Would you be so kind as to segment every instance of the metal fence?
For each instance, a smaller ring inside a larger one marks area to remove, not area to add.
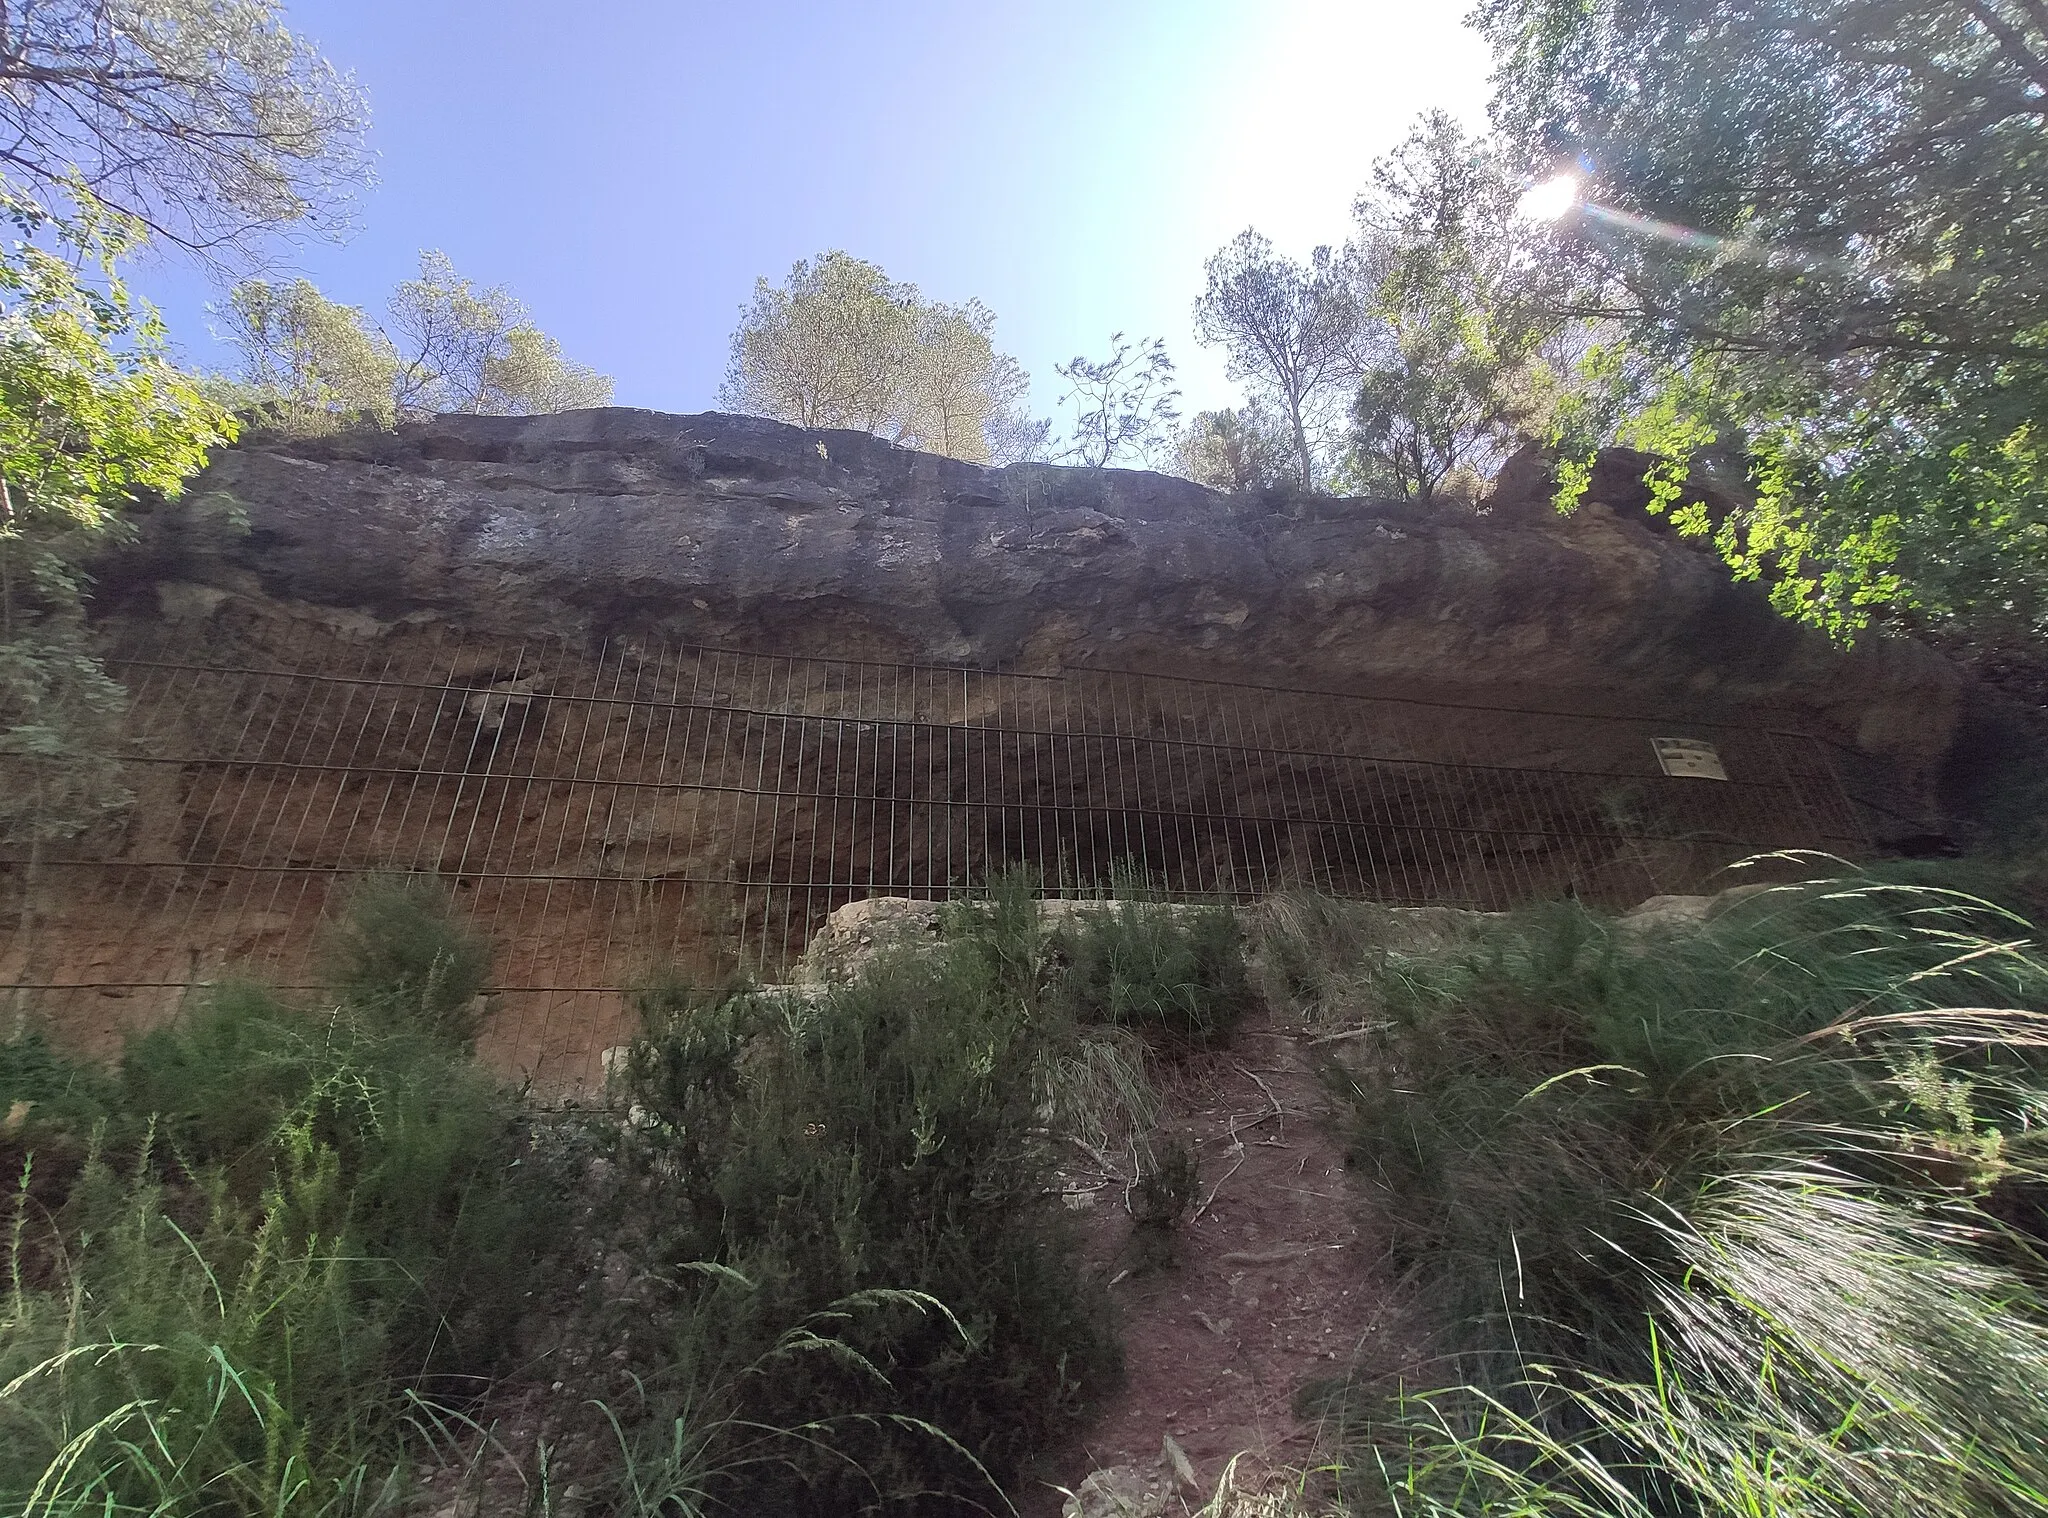
[[[367,649],[309,637],[300,648],[206,658],[131,649],[112,666],[133,693],[130,821],[120,836],[48,858],[0,857],[0,980],[94,1038],[161,1016],[187,987],[238,969],[286,986],[315,984],[318,925],[351,879],[387,869],[438,873],[498,947],[486,1052],[557,1091],[593,1083],[600,1051],[631,1031],[622,990],[652,973],[782,975],[833,908],[873,894],[944,897],[1019,862],[1038,869],[1052,892],[1097,893],[1126,870],[1176,899],[1242,901],[1297,887],[1398,904],[1497,908],[1565,893],[1612,906],[1701,885],[1738,856],[1792,846],[1853,855],[1867,845],[1823,741],[1791,732],[1257,687],[1092,668],[1040,674],[617,643],[602,650],[390,639]],[[1725,781],[1663,775],[1650,740],[1672,735],[1713,743]]]

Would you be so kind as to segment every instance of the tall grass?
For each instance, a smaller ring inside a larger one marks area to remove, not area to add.
[[[297,1009],[250,985],[218,987],[175,1023],[134,1041],[111,1072],[66,1062],[32,1036],[0,1048],[0,1106],[16,1115],[0,1146],[16,1180],[8,1220],[8,1281],[0,1329],[0,1511],[30,1513],[364,1514],[401,1503],[418,1431],[483,1388],[513,1354],[516,1322],[560,1208],[538,1168],[519,1164],[525,1147],[519,1109],[474,1066],[457,1018],[424,1014],[453,1007],[455,978],[432,967],[477,962],[474,944],[447,913],[417,910],[408,927],[414,955],[382,982],[365,969],[333,1005]]]
[[[1512,916],[1422,953],[1387,952],[1361,974],[1360,1032],[1329,1076],[1351,1107],[1353,1158],[1392,1213],[1402,1261],[1427,1288],[1442,1351],[1437,1389],[1409,1387],[1387,1407],[1364,1405],[1350,1475],[1359,1506],[1413,1513],[1898,1515],[2048,1512],[2048,1318],[2041,1199],[2048,1194],[2047,974],[2022,922],[1980,897],[1926,883],[1854,875],[1758,894],[1694,933],[1651,937],[1564,904]]]

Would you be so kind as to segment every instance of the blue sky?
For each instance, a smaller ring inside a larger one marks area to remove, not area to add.
[[[979,296],[998,314],[997,341],[1032,373],[1034,412],[1050,415],[1060,390],[1052,364],[1077,352],[1102,353],[1111,330],[1166,337],[1192,407],[1230,401],[1221,355],[1195,347],[1188,318],[1205,256],[1249,223],[1295,254],[1346,235],[1349,204],[1371,165],[1430,106],[1483,122],[1487,55],[1461,21],[1467,0],[981,0],[874,0],[866,4],[496,0],[290,0],[288,19],[367,89],[381,183],[363,196],[351,240],[290,249],[285,262],[336,298],[376,311],[425,246],[443,249],[469,278],[511,286],[574,357],[615,376],[619,403],[686,412],[710,408],[738,311],[759,274],[779,278],[797,258],[839,246],[947,301]],[[193,273],[170,264],[138,271],[137,283],[159,301],[188,360],[209,367],[229,361],[207,335],[206,290]]]

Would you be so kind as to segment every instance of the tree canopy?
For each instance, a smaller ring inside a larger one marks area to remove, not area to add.
[[[1316,478],[1314,440],[1325,430],[1325,404],[1354,370],[1353,358],[1363,320],[1361,286],[1355,270],[1327,246],[1316,248],[1305,266],[1276,252],[1268,239],[1249,227],[1206,262],[1206,289],[1195,305],[1196,333],[1202,343],[1223,345],[1229,352],[1229,377],[1248,382],[1282,414],[1289,429],[1298,481],[1311,488]]]
[[[1097,470],[1126,459],[1142,465],[1153,464],[1172,444],[1180,394],[1176,379],[1176,370],[1161,338],[1132,341],[1121,332],[1111,335],[1109,357],[1095,361],[1079,355],[1055,368],[1070,387],[1061,401],[1074,412],[1067,458]]]
[[[523,304],[504,287],[481,288],[457,272],[444,254],[423,251],[418,278],[400,283],[389,300],[387,328],[379,328],[358,309],[330,301],[303,278],[285,285],[254,278],[237,285],[218,312],[242,358],[238,377],[247,405],[264,420],[298,433],[319,432],[359,419],[380,423],[445,413],[524,415],[608,405],[612,394],[612,380],[565,357],[557,341],[540,330]]]
[[[1539,349],[1555,324],[1530,286],[1531,261],[1515,235],[1513,191],[1497,155],[1444,113],[1429,113],[1397,149],[1375,164],[1372,186],[1353,205],[1359,231],[1350,255],[1369,291],[1355,350],[1354,473],[1363,487],[1431,501],[1448,477],[1486,473],[1511,449],[1533,412],[1532,368],[1540,362]]]
[[[728,371],[717,400],[724,409],[809,427],[865,430],[899,444],[978,463],[1003,463],[1035,453],[1046,433],[1022,411],[1029,381],[1016,361],[993,347],[994,314],[977,299],[958,306],[925,300],[915,285],[891,281],[879,266],[834,250],[797,263],[782,285],[760,280],[733,336]]]
[[[81,561],[91,545],[123,529],[122,510],[141,493],[174,496],[205,461],[209,449],[234,439],[235,420],[167,359],[162,328],[153,311],[130,298],[116,263],[139,240],[138,224],[109,213],[59,220],[17,199],[0,205],[18,233],[0,252],[0,838],[37,844],[78,831],[125,801],[114,763],[124,691],[106,675],[83,631]]]
[[[1587,400],[1556,432],[1572,452],[1618,438],[1659,454],[1659,500],[1682,509],[1687,462],[1709,445],[1747,459],[1752,502],[1717,522],[1680,509],[1680,527],[1712,538],[1738,574],[1767,581],[1780,608],[1847,636],[1874,616],[2036,633],[2048,625],[2048,495],[2040,443],[2048,413],[2048,262],[2042,257],[2044,172],[2048,172],[2048,10],[2031,0],[1485,0],[1476,14],[1497,53],[1495,116],[1532,175],[1569,167],[1584,175],[1583,208],[1567,218],[1577,313],[1614,324],[1619,339],[1596,353]]]
[[[356,85],[283,24],[277,0],[37,0],[0,7],[0,166],[15,194],[51,207],[84,198],[130,218],[162,240],[207,256],[245,249],[254,236],[284,227],[335,218],[370,172],[363,140],[368,110]]]
[[[1557,341],[1570,324],[1553,298],[1559,279],[1541,255],[1552,234],[1517,217],[1515,178],[1493,142],[1466,132],[1448,114],[1430,113],[1374,168],[1372,184],[1353,204],[1357,233],[1342,249],[1316,248],[1304,264],[1281,255],[1255,230],[1246,230],[1207,262],[1207,288],[1195,308],[1198,335],[1231,351],[1230,372],[1282,426],[1294,479],[1312,487],[1320,476],[1342,491],[1434,500],[1449,480],[1469,495],[1471,481],[1495,467],[1550,410]]]
[[[1176,439],[1174,472],[1213,489],[1238,495],[1270,488],[1295,477],[1296,460],[1286,424],[1260,401],[1254,400],[1241,407],[1202,411],[1191,417]]]
[[[323,431],[359,418],[387,424],[394,417],[398,360],[388,340],[359,310],[326,299],[311,282],[302,278],[283,285],[252,279],[236,285],[219,311],[242,358],[241,380],[253,393],[267,420],[299,435]]]
[[[609,405],[613,388],[611,379],[565,358],[557,341],[539,330],[520,300],[502,286],[480,287],[458,273],[444,253],[422,251],[418,278],[400,283],[389,301],[389,329],[398,360],[393,401],[402,416],[426,416],[445,413],[523,415]]]

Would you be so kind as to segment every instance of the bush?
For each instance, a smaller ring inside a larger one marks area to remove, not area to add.
[[[1353,1473],[1369,1506],[1392,1499],[1402,1512],[1715,1513],[2040,1512],[2048,1428],[2044,1239],[2019,1227],[2046,1177],[2048,970],[2025,949],[2024,926],[1980,898],[1906,880],[1859,876],[1759,893],[1696,933],[1652,937],[1563,903],[1487,922],[1465,941],[1385,958],[1368,972],[1365,1035],[1328,1075],[1351,1105],[1354,1161],[1380,1185],[1406,1265],[1429,1281],[1455,1379],[1373,1418]]]
[[[0,1048],[0,1106],[19,1113],[20,1179],[10,1217],[11,1280],[0,1343],[0,1511],[70,1512],[369,1513],[393,1507],[404,1497],[408,1449],[436,1407],[467,1400],[507,1363],[527,1291],[556,1234],[561,1196],[525,1153],[519,1110],[446,1037],[447,1023],[394,1025],[392,1008],[424,1005],[400,955],[387,982],[362,973],[341,1005],[306,1012],[251,986],[223,986],[178,1021],[132,1042],[111,1076],[65,1062],[31,1036]],[[51,1154],[61,1159],[56,1186],[38,1184]]]
[[[1064,928],[1060,939],[1069,962],[1059,987],[1069,1013],[1079,1021],[1112,1023],[1158,1033],[1177,1049],[1205,1048],[1225,1040],[1250,1009],[1254,998],[1245,967],[1241,936],[1234,913],[1219,907],[1190,908],[1148,903],[1125,898]]]
[[[1171,1265],[1178,1256],[1179,1232],[1197,1204],[1199,1185],[1198,1165],[1194,1147],[1185,1136],[1179,1136],[1157,1147],[1151,1163],[1142,1167],[1131,1192],[1132,1233],[1131,1242],[1134,1269],[1157,1269]]]
[[[1027,884],[1009,883],[989,901],[949,912],[949,941],[935,954],[886,959],[812,1002],[747,992],[670,1016],[632,1051],[626,1085],[641,1118],[623,1153],[630,1168],[661,1181],[651,1258],[700,1262],[669,1277],[675,1327],[648,1374],[656,1408],[706,1405],[710,1387],[729,1429],[802,1429],[744,1468],[710,1478],[708,1490],[764,1512],[957,1511],[962,1498],[985,1502],[1026,1456],[1066,1429],[1117,1371],[1103,1290],[1081,1273],[1055,1192],[1054,1154],[1039,1124],[1051,1071],[1074,1046],[1074,1030],[1039,998],[1044,956]],[[836,1325],[832,1352],[783,1352],[786,1326],[825,1316]],[[731,1467],[730,1453],[710,1452],[707,1468]]]
[[[490,943],[461,920],[445,887],[433,876],[378,873],[364,878],[345,895],[342,912],[327,932],[321,953],[326,980],[357,1009],[397,1026],[410,1027],[456,1044],[472,1043],[479,1028],[475,1002],[487,979],[493,955]]]

